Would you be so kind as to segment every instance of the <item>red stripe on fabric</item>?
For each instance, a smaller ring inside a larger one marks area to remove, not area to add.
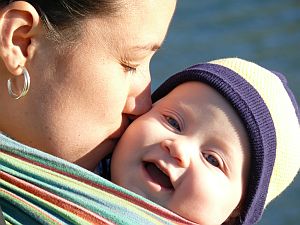
[[[36,196],[41,198],[48,202],[49,202],[63,209],[76,215],[93,224],[113,225],[115,223],[113,223],[102,217],[94,213],[89,211],[86,209],[56,195],[52,193],[42,189],[32,184],[1,171],[0,174],[0,178],[20,188],[21,189],[33,194]]]
[[[159,208],[155,206],[144,201],[134,197],[127,194],[97,183],[95,183],[82,177],[77,176],[57,169],[50,166],[45,165],[31,160],[12,153],[4,153],[10,155],[19,159],[33,164],[41,167],[47,169],[54,171],[58,173],[72,178],[76,180],[84,183],[96,188],[98,188],[106,192],[107,192],[124,199],[132,203],[148,210],[152,212],[169,220],[173,221],[177,223],[189,225],[196,225],[196,223],[189,221],[170,211],[162,207]],[[0,152],[2,151],[1,149]]]
[[[9,192],[6,190],[1,188],[0,190],[7,194],[11,196],[15,199],[17,199],[25,205],[27,205],[31,207],[32,208],[33,208],[38,212],[46,217],[50,220],[54,222],[52,223],[59,224],[63,224],[59,222],[59,221],[52,217],[47,214],[39,208],[34,205],[31,203],[21,198],[13,193]]]

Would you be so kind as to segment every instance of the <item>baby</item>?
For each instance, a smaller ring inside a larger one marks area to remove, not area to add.
[[[119,185],[124,187],[161,205],[189,220],[202,225],[223,224],[254,224],[259,220],[266,205],[286,188],[292,181],[299,170],[300,152],[300,144],[299,111],[294,97],[291,93],[283,76],[269,71],[253,63],[236,58],[229,58],[196,65],[176,74],[163,83],[152,95],[154,103],[153,108],[147,113],[135,120],[125,132],[114,151],[111,162],[111,180]]]

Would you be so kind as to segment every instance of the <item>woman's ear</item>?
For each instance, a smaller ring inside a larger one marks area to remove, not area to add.
[[[0,56],[5,64],[8,70],[11,74],[18,75],[22,73],[22,69],[19,67],[25,65],[27,60],[32,56],[35,49],[35,39],[40,29],[40,18],[36,10],[32,5],[27,2],[23,1],[16,1],[10,3],[4,8],[0,11]]]

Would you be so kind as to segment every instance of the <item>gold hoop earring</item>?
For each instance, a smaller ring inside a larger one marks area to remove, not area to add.
[[[15,93],[12,89],[12,82],[10,77],[7,82],[8,92],[11,97],[15,99],[19,99],[27,94],[28,91],[30,86],[30,77],[28,72],[26,68],[21,66],[20,66],[22,69],[22,74],[24,77],[24,83],[22,91],[19,95]]]

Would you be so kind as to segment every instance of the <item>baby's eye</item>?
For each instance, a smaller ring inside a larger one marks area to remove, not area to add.
[[[212,165],[219,168],[220,166],[220,164],[217,158],[214,156],[210,154],[204,154],[205,159]]]
[[[169,122],[167,123],[178,131],[180,132],[181,130],[179,123],[173,118],[169,116],[167,116],[165,117],[167,122]]]

